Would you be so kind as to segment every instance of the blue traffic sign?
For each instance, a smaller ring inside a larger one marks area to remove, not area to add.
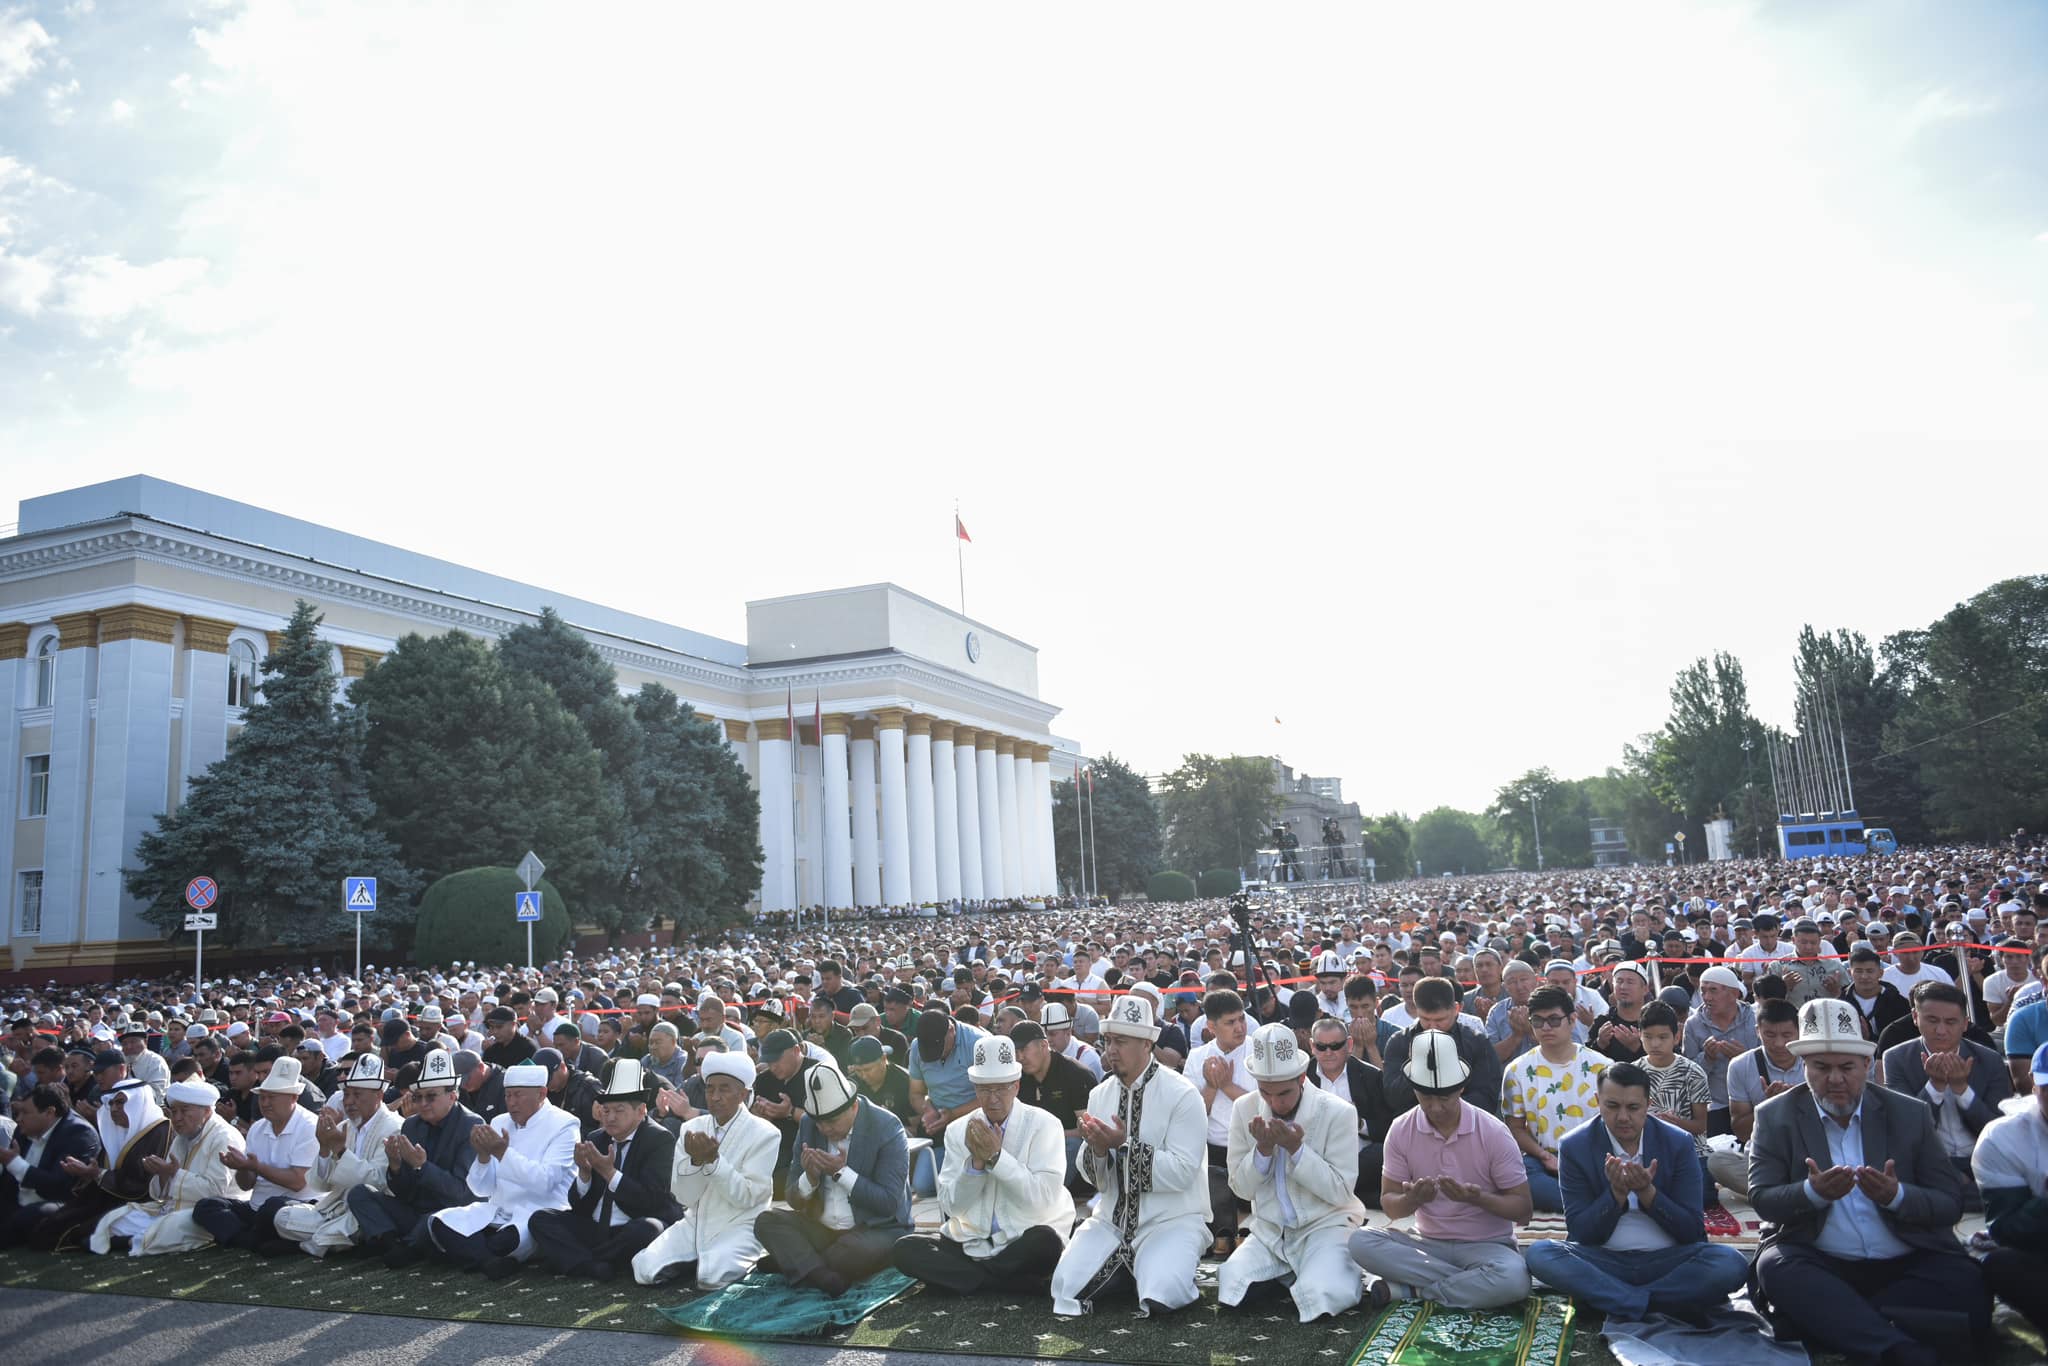
[[[345,910],[352,913],[371,913],[377,909],[377,879],[373,877],[346,877],[344,881],[344,902]]]
[[[542,920],[542,893],[537,890],[515,893],[516,921],[521,922],[533,922]]]
[[[184,898],[188,905],[196,911],[204,911],[213,906],[218,897],[218,886],[212,878],[203,875],[191,879],[185,887]]]

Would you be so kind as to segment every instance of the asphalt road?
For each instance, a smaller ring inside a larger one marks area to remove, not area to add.
[[[451,1322],[371,1315],[327,1315],[307,1310],[232,1306],[108,1295],[0,1289],[0,1341],[12,1366],[90,1362],[95,1366],[183,1366],[186,1362],[230,1366],[530,1366],[545,1361],[567,1366],[802,1366],[884,1366],[884,1353],[754,1342],[743,1348],[666,1336]],[[1044,1366],[1026,1359],[919,1355],[919,1366]]]

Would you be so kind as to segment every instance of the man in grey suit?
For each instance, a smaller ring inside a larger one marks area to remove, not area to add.
[[[1802,1008],[1799,1034],[1789,1047],[1803,1062],[1806,1082],[1759,1105],[1750,1150],[1750,1199],[1767,1225],[1754,1272],[1755,1294],[1810,1346],[1889,1366],[1936,1366],[1942,1358],[1933,1343],[1955,1346],[1981,1359],[1990,1336],[1990,1303],[1980,1269],[1959,1244],[1951,1227],[1961,1214],[1962,1179],[1941,1144],[1930,1107],[1918,1099],[1866,1084],[1875,1045],[1864,1038],[1851,1003],[1820,997]]]
[[[830,1064],[819,1064],[806,1072],[800,1122],[785,1186],[792,1209],[764,1211],[756,1220],[756,1235],[776,1270],[793,1283],[813,1285],[833,1296],[889,1265],[896,1241],[912,1231],[908,1149],[902,1125],[893,1114],[860,1098],[853,1083]]]
[[[1923,1100],[1933,1111],[1937,1136],[1963,1180],[1965,1210],[1982,1209],[1971,1165],[1971,1156],[1982,1128],[2000,1115],[2000,1103],[2012,1094],[2011,1079],[2003,1058],[1993,1050],[1963,1037],[1969,1021],[1970,1000],[1959,988],[1936,982],[1917,988],[1912,1014],[1921,1037],[1891,1047],[1882,1055],[1882,1082],[1891,1090]]]

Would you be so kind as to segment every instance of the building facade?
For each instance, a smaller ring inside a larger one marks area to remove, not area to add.
[[[1049,731],[1058,709],[1038,699],[1036,648],[888,583],[748,603],[746,642],[733,642],[590,603],[142,475],[23,501],[15,535],[0,540],[0,786],[14,813],[11,839],[0,839],[0,885],[8,897],[0,968],[69,970],[161,955],[162,941],[123,884],[138,839],[225,750],[261,685],[260,662],[301,598],[316,606],[344,688],[407,634],[459,630],[494,638],[553,607],[615,667],[622,691],[659,681],[717,723],[761,795],[762,910],[904,906],[1044,896],[1056,891],[1050,792],[1075,769],[1076,750]]]

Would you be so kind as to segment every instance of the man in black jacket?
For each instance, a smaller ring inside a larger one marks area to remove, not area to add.
[[[66,1158],[89,1164],[99,1161],[102,1146],[96,1128],[72,1113],[68,1089],[60,1083],[36,1085],[26,1093],[16,1111],[17,1129],[8,1147],[0,1147],[0,1248],[26,1244],[45,1223],[76,1212],[77,1179],[61,1168]]]
[[[647,1115],[652,1095],[638,1059],[608,1061],[594,1106],[600,1129],[574,1149],[577,1174],[570,1190],[569,1209],[537,1211],[528,1221],[538,1256],[559,1274],[609,1281],[682,1213],[669,1190],[676,1138]]]
[[[1470,1076],[1463,1093],[1468,1103],[1498,1118],[1503,1063],[1483,1030],[1468,1015],[1463,1017],[1455,985],[1443,978],[1423,978],[1414,988],[1415,1023],[1393,1037],[1385,1047],[1381,1081],[1382,1089],[1396,1117],[1415,1106],[1414,1090],[1404,1071],[1413,1040],[1423,1031],[1434,1030],[1452,1035]]]
[[[476,1051],[464,1049],[452,1054],[453,1072],[459,1082],[458,1100],[462,1106],[486,1123],[505,1112],[503,1068],[485,1061]]]
[[[547,1069],[549,1078],[547,1099],[550,1103],[574,1116],[585,1136],[598,1126],[596,1106],[601,1090],[598,1078],[571,1067],[558,1049],[547,1047],[537,1051],[531,1061]]]
[[[1359,1175],[1353,1190],[1369,1208],[1379,1209],[1384,1142],[1395,1115],[1384,1091],[1380,1069],[1350,1055],[1351,1036],[1347,1024],[1332,1017],[1322,1018],[1311,1027],[1311,1049],[1315,1067],[1307,1076],[1312,1083],[1350,1103],[1356,1109],[1359,1144]]]
[[[389,1194],[363,1184],[349,1189],[346,1200],[359,1225],[359,1244],[382,1251],[387,1266],[397,1269],[419,1259],[428,1247],[427,1216],[442,1209],[471,1203],[475,1198],[466,1180],[476,1153],[469,1140],[470,1131],[483,1121],[459,1103],[453,1057],[444,1050],[433,1050],[426,1059],[414,1088],[414,1113],[385,1145],[389,1163]]]

